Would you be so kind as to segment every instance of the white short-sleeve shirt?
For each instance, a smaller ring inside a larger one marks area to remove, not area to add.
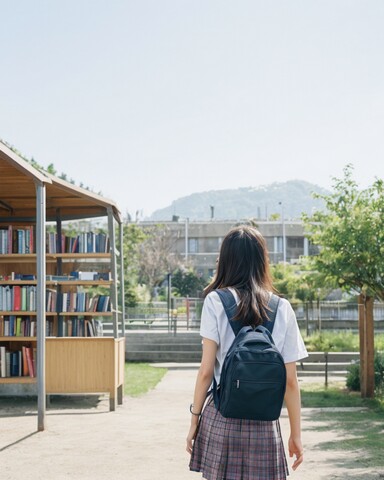
[[[216,292],[210,292],[205,299],[202,311],[200,331],[200,335],[205,338],[215,341],[218,346],[216,355],[215,372],[216,381],[219,382],[221,369],[227,352],[231,345],[235,337],[234,333],[227,318],[223,305],[220,298]],[[285,363],[295,362],[308,356],[302,337],[299,330],[295,314],[290,304],[286,299],[280,298],[274,326],[272,334],[273,339],[277,348],[281,353]],[[235,290],[230,289],[237,301],[239,301]]]

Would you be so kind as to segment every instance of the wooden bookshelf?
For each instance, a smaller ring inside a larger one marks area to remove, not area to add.
[[[111,337],[63,337],[61,338],[47,338],[46,353],[46,378],[48,394],[89,393],[107,392],[110,397],[110,409],[114,411],[117,403],[122,403],[123,392],[122,387],[124,380],[125,346],[125,338],[116,339]]]
[[[111,411],[123,400],[125,342],[123,321],[124,307],[119,308],[119,301],[124,298],[121,263],[118,275],[115,221],[119,226],[121,239],[122,225],[119,211],[113,202],[46,173],[39,172],[0,142],[0,232],[9,229],[9,237],[15,242],[14,230],[24,230],[26,239],[30,239],[31,232],[36,232],[36,237],[25,244],[25,253],[16,252],[14,248],[0,250],[0,287],[36,287],[38,292],[55,291],[59,295],[64,292],[88,291],[92,292],[105,291],[109,299],[108,311],[80,311],[62,312],[59,305],[53,313],[40,306],[46,304],[41,300],[36,312],[13,309],[1,309],[0,316],[35,317],[37,324],[37,336],[0,336],[0,346],[11,352],[19,351],[23,345],[37,351],[37,360],[45,360],[45,378],[37,377],[20,376],[0,377],[0,396],[4,387],[19,384],[30,384],[38,395],[82,393],[88,394],[109,393]],[[48,238],[45,222],[55,222],[59,239],[64,229],[63,222],[90,218],[105,217],[108,223],[108,237],[104,252],[89,251],[85,253],[59,251],[61,247],[55,244],[59,252],[44,254],[43,242],[38,242],[37,237]],[[96,319],[111,318],[114,329],[114,337],[60,337],[60,324],[77,319],[87,322]],[[112,280],[52,280],[45,277],[67,275],[72,271],[93,271],[98,264],[102,273],[111,272]],[[42,337],[42,321],[52,328],[54,335]],[[44,429],[42,418],[43,412],[38,409],[38,430]],[[33,280],[14,279],[15,273],[27,276],[35,276]],[[1,248],[7,234],[1,233],[0,244]],[[39,348],[43,337],[45,348]],[[45,273],[38,277],[39,270]],[[122,325],[119,332],[119,321]]]

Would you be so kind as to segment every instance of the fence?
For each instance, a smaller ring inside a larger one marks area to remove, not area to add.
[[[176,333],[178,331],[198,331],[200,323],[203,300],[199,298],[183,298],[173,297],[168,308],[167,302],[155,302],[151,304],[140,304],[135,307],[126,309],[126,329],[146,329],[163,330]],[[300,327],[309,333],[316,330],[347,330],[358,331],[358,307],[356,303],[336,302],[314,302],[313,304],[307,303],[297,303],[292,304]],[[374,312],[375,331],[384,330],[384,303],[374,303]]]

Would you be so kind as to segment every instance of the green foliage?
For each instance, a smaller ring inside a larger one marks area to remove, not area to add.
[[[349,331],[345,332],[321,331],[323,332],[315,332],[308,336],[304,337],[305,344],[308,351],[335,352],[340,352],[344,351],[348,352],[359,351],[359,338],[358,334]],[[384,341],[384,334],[383,339]]]
[[[184,297],[188,296],[193,297],[198,297],[207,284],[207,280],[203,277],[199,276],[193,268],[185,269],[179,268],[172,276],[172,286],[178,296]]]
[[[348,367],[348,372],[346,382],[346,387],[352,391],[360,391],[360,364],[358,363],[354,363]]]
[[[344,170],[344,179],[334,179],[334,192],[329,195],[316,195],[325,201],[327,212],[316,212],[312,217],[304,216],[304,220],[311,243],[320,246],[320,252],[313,260],[314,269],[320,272],[325,280],[329,279],[338,282],[338,285],[346,291],[353,291],[384,300],[384,188],[382,180],[376,180],[372,186],[364,190],[359,190],[357,184],[352,178],[352,166],[348,165]]]
[[[375,393],[380,397],[384,397],[384,353],[380,352],[375,352],[374,361],[375,385]],[[347,380],[346,384],[349,389],[353,391],[360,391],[360,365],[361,364],[357,363],[350,366],[348,370]]]
[[[137,287],[140,264],[139,266],[139,249],[146,237],[146,236],[142,229],[135,224],[125,224],[123,227],[123,250],[125,286],[125,304],[131,307],[135,306],[140,299],[140,295]]]
[[[310,266],[306,258],[299,265],[279,264],[271,265],[271,271],[274,285],[278,292],[291,301],[313,302],[315,300],[324,298],[332,290],[333,284],[331,283],[326,287],[318,273],[310,270]]]

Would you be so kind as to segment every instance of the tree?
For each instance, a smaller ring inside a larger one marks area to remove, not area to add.
[[[198,275],[192,268],[187,269],[183,268],[178,268],[175,272],[172,277],[172,286],[176,291],[176,293],[182,297],[190,296],[193,297],[199,296],[199,295],[208,283],[207,279]]]
[[[315,300],[325,298],[333,289],[334,283],[324,283],[322,278],[319,273],[311,270],[311,267],[306,258],[296,265],[282,264],[275,264],[271,265],[271,271],[273,279],[273,283],[278,292],[283,295],[291,301],[298,301],[311,303]]]
[[[125,286],[125,301],[128,306],[135,306],[138,301],[137,287],[140,268],[139,257],[140,245],[145,241],[146,236],[142,228],[141,228],[135,224],[124,224],[123,229],[123,250]]]
[[[172,273],[179,267],[180,263],[179,256],[174,253],[176,250],[175,245],[177,241],[176,235],[166,225],[155,225],[144,229],[145,239],[140,244],[138,251],[138,264],[139,268],[138,277],[140,283],[145,283],[149,290],[151,298],[153,298],[154,288],[162,284],[167,274]]]
[[[383,180],[377,179],[371,187],[361,191],[352,177],[352,165],[347,165],[344,170],[344,179],[334,179],[334,191],[329,195],[315,195],[325,201],[326,210],[316,212],[310,217],[304,215],[304,220],[310,241],[320,247],[319,254],[313,258],[313,267],[321,273],[324,279],[335,280],[341,288],[349,292],[353,291],[359,295],[360,356],[362,377],[362,395],[370,397],[374,394],[373,349],[373,298],[384,300],[384,196]]]

